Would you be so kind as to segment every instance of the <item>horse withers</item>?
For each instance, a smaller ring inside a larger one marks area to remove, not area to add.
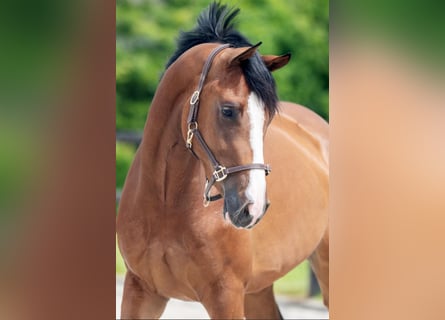
[[[179,38],[178,50],[170,60],[154,97],[145,128],[143,138],[127,177],[120,202],[117,225],[119,247],[127,267],[122,304],[122,318],[160,318],[169,298],[202,302],[211,318],[281,318],[273,293],[273,283],[308,257],[320,283],[326,306],[328,302],[328,159],[328,125],[310,110],[288,103],[279,103],[271,72],[287,65],[291,55],[263,56],[243,36],[233,29],[232,22],[238,11],[214,3],[200,15],[197,28]],[[274,171],[266,178],[272,167]]]

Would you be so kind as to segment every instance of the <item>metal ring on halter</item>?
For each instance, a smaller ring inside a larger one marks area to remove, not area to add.
[[[207,194],[207,189],[209,182],[206,178],[205,188],[204,189],[205,191],[203,195],[203,203],[204,207],[208,207],[209,203],[210,203],[210,199],[208,195]]]
[[[208,207],[210,203],[210,201],[204,194],[203,201],[203,205],[204,207]]]
[[[191,122],[188,125],[188,131],[196,131],[198,128],[198,123],[195,121]]]

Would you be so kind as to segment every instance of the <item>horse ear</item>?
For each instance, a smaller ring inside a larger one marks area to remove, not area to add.
[[[292,55],[289,53],[279,56],[271,55],[268,55],[262,56],[263,61],[270,72],[274,71],[283,67],[288,63],[291,57],[291,56]]]
[[[231,60],[230,65],[239,65],[241,62],[246,60],[253,56],[257,49],[262,43],[263,42],[260,42],[250,47],[242,52]]]

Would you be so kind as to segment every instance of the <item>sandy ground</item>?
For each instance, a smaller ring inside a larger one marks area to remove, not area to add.
[[[278,295],[277,300],[282,314],[285,319],[327,319],[329,318],[327,309],[324,306],[321,301],[313,299],[297,299]],[[171,299],[168,303],[163,315],[161,319],[207,319],[209,318],[207,313],[201,304],[196,302],[186,302],[174,299]],[[116,318],[119,319],[120,315],[120,308],[123,290],[123,277],[116,277]]]

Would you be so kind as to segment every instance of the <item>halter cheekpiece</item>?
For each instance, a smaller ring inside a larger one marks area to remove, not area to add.
[[[198,128],[197,117],[199,106],[199,98],[212,63],[217,54],[223,50],[232,46],[229,44],[223,44],[212,51],[204,64],[197,90],[194,91],[190,99],[190,108],[187,120],[187,131],[186,146],[193,154],[192,145],[193,138],[196,137],[198,141],[204,150],[211,162],[214,170],[210,179],[207,179],[204,192],[204,206],[208,206],[210,201],[214,201],[222,198],[221,194],[210,196],[210,188],[217,182],[223,181],[230,174],[242,171],[251,170],[264,170],[267,176],[272,170],[268,164],[257,163],[235,166],[227,168],[218,162],[202,136]]]

